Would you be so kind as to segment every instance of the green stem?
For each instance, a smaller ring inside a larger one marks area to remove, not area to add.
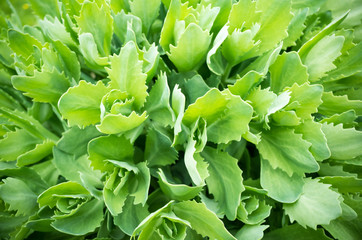
[[[233,66],[232,64],[228,63],[225,70],[224,74],[222,76],[221,80],[221,84],[225,89],[227,85],[226,81],[228,78],[230,74],[231,70]]]

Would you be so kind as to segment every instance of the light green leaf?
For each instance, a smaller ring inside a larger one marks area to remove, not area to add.
[[[69,125],[78,125],[83,127],[100,122],[100,116],[101,112],[100,107],[101,101],[103,97],[109,90],[101,81],[98,81],[96,85],[91,84],[81,80],[77,86],[68,89],[68,90],[60,99],[58,104],[59,110],[63,117],[69,121]]]
[[[321,128],[322,128],[322,124],[319,123],[312,120],[306,120],[296,128],[296,133],[298,133],[302,134],[303,139],[311,143],[312,144],[309,150],[313,155],[317,161],[322,161],[330,157],[331,153],[327,144],[327,140]]]
[[[23,154],[33,149],[36,145],[36,144],[40,144],[42,141],[38,138],[30,134],[25,130],[24,129],[20,129],[13,132],[11,132],[7,133],[6,137],[0,140],[0,159],[3,161],[13,161]]]
[[[307,54],[303,55],[300,54],[303,63],[307,66],[309,75],[309,79],[312,83],[327,75],[325,73],[336,68],[336,67],[333,63],[334,60],[341,55],[341,50],[343,46],[344,40],[344,36],[337,36],[331,35],[333,36],[327,36],[323,38],[319,41],[311,48]]]
[[[322,96],[322,100],[324,102],[319,106],[318,111],[320,113],[327,116],[331,116],[335,114],[340,114],[344,112],[348,111],[352,109],[356,112],[357,115],[362,115],[362,101],[358,100],[349,100],[347,96],[345,95],[340,96],[336,96],[331,92],[324,92]]]
[[[140,18],[136,16],[131,14],[127,14],[123,11],[121,11],[114,16],[113,15],[114,20],[114,24],[113,29],[114,27],[114,33],[119,39],[122,43],[126,43],[128,38],[129,38],[128,33],[129,35],[128,30],[131,28],[133,32],[137,41],[140,41],[142,38],[142,22]],[[122,1],[117,1],[120,2]]]
[[[35,148],[21,155],[17,158],[17,166],[20,167],[36,163],[40,161],[44,158],[51,154],[52,154],[52,149],[55,144],[53,141],[47,140],[37,145],[36,144]],[[17,147],[19,146],[18,144]]]
[[[137,163],[137,167],[139,172],[134,174],[137,181],[136,187],[137,188],[130,192],[130,196],[134,196],[134,204],[142,204],[144,207],[148,198],[148,194],[150,185],[151,178],[150,174],[150,170],[147,166],[145,162]]]
[[[165,126],[169,125],[172,126],[175,120],[175,116],[173,111],[170,105],[170,90],[168,86],[166,74],[162,73],[161,74],[156,82],[152,88],[145,104],[144,109],[149,113],[149,118],[159,123],[161,123]]]
[[[93,232],[96,228],[100,226],[101,222],[103,219],[103,206],[104,206],[103,202],[96,199],[94,199],[80,206],[74,214],[68,217],[55,220],[51,225],[57,230],[64,233],[79,236],[84,235],[90,232]]]
[[[98,51],[102,57],[106,57],[110,54],[111,42],[113,31],[113,18],[111,17],[110,10],[108,6],[102,3],[102,7],[99,7],[97,3],[93,2],[85,1],[82,5],[80,13],[80,17],[74,17],[77,21],[79,28],[79,34],[86,33],[90,33],[94,38],[94,40],[97,46]]]
[[[270,82],[271,90],[276,93],[283,91],[285,87],[291,87],[295,83],[301,85],[308,82],[308,75],[306,66],[303,65],[300,59],[298,54],[295,52],[285,52],[281,55],[279,55],[275,62],[271,65],[269,70],[271,75],[271,80]]]
[[[347,129],[343,129],[342,123],[336,126],[331,125],[333,124],[328,124],[324,123],[322,126],[322,130],[327,140],[327,144],[331,152],[331,158],[339,160],[347,159],[346,160],[354,158],[362,155],[362,150],[361,146],[362,138],[362,132],[358,131],[353,128]]]
[[[172,141],[169,136],[162,132],[154,128],[150,128],[147,133],[145,151],[145,159],[149,167],[164,166],[174,164],[178,157],[178,153],[174,147],[172,147]]]
[[[32,36],[28,34],[24,34],[15,30],[11,29],[8,32],[9,46],[15,53],[27,59],[34,54],[34,47],[37,47],[39,50],[42,49],[42,44],[36,39]]]
[[[184,115],[185,107],[185,97],[184,95],[179,88],[178,85],[175,85],[175,86],[172,93],[172,108],[176,116],[176,120],[174,126],[174,133],[175,139],[174,137],[173,146],[176,142],[175,141],[177,136],[182,130],[182,120]]]
[[[351,128],[356,126],[357,125],[355,121],[357,118],[357,116],[354,110],[350,110],[339,114],[335,114],[330,117],[326,118],[324,118],[319,122],[321,123],[325,123],[329,124],[331,123],[334,125],[343,124],[343,127],[346,128]]]
[[[241,221],[247,224],[253,225],[260,224],[265,221],[265,217],[266,218],[270,215],[271,209],[272,208],[270,205],[266,204],[264,200],[261,200],[254,196],[242,196],[241,201],[238,208],[237,214],[237,218]]]
[[[310,11],[310,8],[303,8],[294,12],[294,15],[287,29],[288,35],[283,41],[283,49],[286,49],[287,47],[294,46],[296,45],[296,41],[303,35],[303,31],[306,27],[307,26],[303,24],[306,20],[307,16]],[[293,5],[295,1],[292,1],[292,7],[294,6]],[[317,2],[319,1],[315,1],[313,2]]]
[[[173,200],[182,201],[186,201],[192,199],[200,193],[200,192],[203,188],[203,186],[188,186],[184,184],[179,184],[173,183],[168,180],[165,175],[161,169],[160,168],[158,172],[159,178],[158,182],[162,191]]]
[[[315,172],[319,170],[319,166],[315,160],[313,156],[309,151],[311,144],[303,139],[301,134],[296,134],[293,129],[282,127],[277,127],[273,126],[270,130],[262,132],[261,139],[257,146],[258,149],[263,158],[267,160],[273,169],[279,168],[288,174],[290,177],[294,174],[302,175],[307,172],[308,173]]]
[[[320,182],[332,185],[332,187],[338,189],[338,192],[342,194],[355,193],[362,193],[362,180],[353,176],[326,176],[320,178]]]
[[[79,44],[80,51],[84,57],[85,61],[88,66],[97,70],[103,70],[105,65],[106,67],[109,63],[108,62],[108,55],[105,57],[101,57],[97,49],[97,44],[96,46],[95,40],[92,34],[90,33],[83,33],[79,35]]]
[[[331,220],[338,218],[342,213],[342,211],[339,200],[340,194],[337,193],[329,189],[330,185],[325,184],[321,183],[316,179],[312,179],[308,178],[310,179],[305,179],[305,184],[303,188],[303,192],[301,196],[295,203],[289,204],[284,204],[283,207],[287,214],[290,218],[292,222],[296,220],[298,223],[304,227],[308,226],[316,230],[317,225],[325,224],[329,224]]]
[[[107,134],[116,134],[125,132],[134,129],[142,124],[148,117],[146,112],[142,112],[144,113],[142,115],[138,115],[134,110],[129,116],[125,116],[121,114],[107,114],[103,119],[100,124],[96,125],[97,129],[101,132]]]
[[[227,231],[222,222],[214,213],[207,209],[205,205],[201,203],[197,203],[194,201],[185,201],[183,202],[177,203],[172,206],[173,212],[180,218],[189,222],[192,228],[198,233],[205,237],[207,236],[212,239],[235,240],[235,238]]]
[[[95,169],[100,169],[102,172],[107,171],[113,172],[113,165],[107,162],[106,160],[128,161],[132,160],[134,152],[133,145],[125,137],[121,136],[110,135],[108,136],[103,136],[96,138],[89,142],[88,147],[89,160],[91,161],[91,166]],[[122,146],[121,148],[118,146]]]
[[[148,33],[150,28],[152,24],[155,20],[158,17],[161,3],[161,0],[134,0],[130,2],[130,5],[131,13],[138,17],[142,20],[143,29],[146,34]]]
[[[1,180],[4,182],[0,186],[0,197],[5,203],[9,204],[9,210],[15,210],[17,216],[22,215],[30,215],[34,213],[37,209],[37,193],[35,193],[30,189],[26,183],[21,180],[11,177]]]
[[[194,23],[190,23],[186,28],[184,32],[182,33],[175,46],[170,45],[170,51],[167,53],[170,59],[175,65],[179,71],[184,72],[195,70],[200,66],[205,59],[208,51],[211,40],[211,36],[207,30],[203,31],[200,26],[199,26]],[[197,39],[197,41],[194,40]]]
[[[240,197],[241,192],[244,190],[244,186],[242,184],[242,173],[241,169],[237,166],[237,160],[229,155],[225,152],[220,151],[210,147],[205,147],[205,148],[201,155],[209,165],[208,167],[209,177],[206,178],[206,182],[209,190],[209,192],[213,194],[215,199],[218,203],[220,209],[224,211],[226,215],[229,220],[234,220],[236,217],[237,209],[239,205]]]
[[[302,120],[296,115],[295,111],[282,111],[284,110],[277,112],[272,115],[272,124],[278,126],[286,126],[288,127],[293,126],[297,126],[300,124],[300,120]]]
[[[134,42],[128,42],[121,50],[120,55],[114,55],[111,59],[111,67],[109,70],[107,67],[107,71],[111,80],[110,85],[113,88],[118,89],[124,92],[127,92],[130,96],[135,98],[135,104],[137,108],[141,108],[145,101],[147,96],[148,96],[146,83],[147,75],[142,72],[142,62],[138,58],[137,48]]]
[[[262,80],[263,74],[261,74],[257,72],[252,70],[247,73],[241,78],[237,79],[234,85],[228,85],[228,88],[232,94],[237,95],[238,95],[243,99],[247,98],[246,97],[253,88],[255,86]]]
[[[29,1],[31,4],[32,8],[38,16],[42,19],[47,15],[50,15],[54,17],[60,17],[60,10],[58,6],[58,1],[54,0],[50,0],[45,2],[41,1],[33,0],[29,0]]]
[[[63,93],[67,90],[70,85],[68,78],[63,74],[65,73],[60,73],[54,69],[50,71],[45,70],[41,72],[35,71],[33,76],[24,76],[14,75],[12,78],[12,83],[15,89],[26,92],[23,94],[34,99],[34,101],[53,103],[53,104],[57,102]]]
[[[311,114],[317,112],[317,108],[322,102],[321,98],[323,93],[323,89],[322,85],[313,84],[312,86],[307,83],[303,83],[305,84],[299,86],[298,84],[294,83],[292,87],[285,89],[291,92],[290,97],[290,101],[289,105],[284,109],[289,110],[295,110],[296,114],[303,119],[307,119],[310,118]]]
[[[299,198],[303,191],[304,182],[303,180],[303,176],[294,173],[291,177],[285,172],[279,168],[273,169],[269,162],[265,159],[261,159],[260,183],[263,188],[268,191],[268,196],[279,202],[288,203],[293,203]]]
[[[212,72],[218,75],[223,75],[227,64],[223,60],[220,48],[221,44],[224,42],[228,35],[228,27],[226,24],[218,33],[214,39],[212,48],[210,50],[207,55],[206,61],[209,68]]]
[[[268,225],[244,225],[235,235],[235,237],[239,240],[247,239],[250,240],[261,240],[263,237],[263,231],[269,227]]]

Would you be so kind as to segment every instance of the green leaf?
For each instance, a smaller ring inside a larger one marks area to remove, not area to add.
[[[106,134],[116,134],[125,132],[134,129],[142,124],[148,117],[146,112],[142,112],[144,113],[142,115],[138,115],[134,110],[129,116],[125,116],[121,114],[108,114],[102,119],[101,124],[97,125],[96,126],[99,131]]]
[[[336,68],[336,67],[333,63],[334,60],[341,55],[341,50],[343,46],[344,40],[344,36],[337,36],[331,35],[333,36],[327,36],[323,38],[317,43],[313,46],[305,56],[301,55],[302,62],[307,66],[309,75],[309,81],[314,82],[327,75],[325,73]]]
[[[205,205],[201,203],[197,203],[194,201],[186,201],[177,203],[172,206],[173,212],[180,218],[189,222],[192,228],[198,233],[205,237],[207,236],[212,239],[235,240],[235,239],[226,229],[221,221],[217,217],[214,213],[207,209]]]
[[[274,169],[279,168],[288,174],[290,177],[294,174],[302,175],[306,172],[308,173],[315,172],[319,170],[319,166],[315,160],[313,156],[309,151],[311,144],[303,139],[301,134],[296,134],[293,129],[282,127],[273,127],[268,131],[263,131],[261,136],[261,140],[258,144],[257,147],[260,153],[264,159],[268,160],[270,166]]]
[[[161,3],[161,0],[134,0],[130,2],[130,5],[131,13],[140,18],[142,21],[143,28],[145,33],[147,34],[152,24],[155,20],[158,17]]]
[[[285,87],[291,87],[295,83],[301,85],[308,82],[308,76],[307,69],[302,63],[299,56],[296,52],[285,52],[281,55],[279,55],[275,62],[271,65],[269,70],[271,75],[271,80],[270,82],[271,90],[276,93],[283,91]]]
[[[0,186],[0,197],[5,203],[9,204],[9,210],[13,210],[17,211],[15,215],[30,215],[34,213],[37,209],[37,193],[35,193],[30,189],[26,183],[21,180],[11,177],[1,180],[4,182]]]
[[[263,75],[257,72],[253,71],[250,71],[241,78],[237,79],[234,85],[228,85],[228,88],[232,94],[237,95],[238,95],[243,99],[245,99],[247,95],[249,95],[250,92],[253,88],[255,86],[262,80]]]
[[[60,99],[58,104],[59,110],[63,117],[69,121],[69,125],[78,125],[83,127],[100,122],[100,117],[101,113],[100,106],[103,96],[110,90],[99,80],[96,85],[91,84],[81,80],[77,86],[68,89],[68,90]]]
[[[244,225],[235,235],[235,237],[239,240],[247,239],[254,240],[259,240],[263,238],[263,231],[268,228],[268,225]]]
[[[83,33],[79,35],[80,51],[84,57],[86,64],[90,67],[97,70],[103,70],[105,65],[106,67],[109,63],[108,62],[108,55],[105,57],[101,57],[97,49],[97,46],[94,38],[92,34],[90,33]]]
[[[33,76],[24,76],[14,75],[12,78],[12,83],[15,88],[21,91],[27,92],[24,95],[28,96],[34,99],[34,101],[56,103],[63,93],[67,90],[70,85],[70,83],[63,73],[59,73],[57,70],[53,69],[52,71],[47,71],[45,70],[41,72],[35,71]]]
[[[149,215],[149,213],[147,209],[148,206],[143,206],[140,204],[137,205],[133,204],[133,198],[129,197],[125,202],[122,211],[119,215],[115,216],[114,217],[114,222],[122,231],[131,236],[134,231],[136,228],[142,221],[144,219]]]
[[[20,167],[36,163],[40,161],[47,156],[52,154],[52,149],[55,144],[53,141],[47,140],[37,145],[36,144],[35,148],[21,155],[17,158],[17,166]],[[17,147],[19,147],[18,144]]]
[[[260,224],[265,221],[265,217],[266,218],[270,215],[271,209],[272,207],[267,204],[266,204],[264,200],[261,200],[254,196],[242,196],[240,204],[238,208],[237,215],[238,219],[246,224],[253,225]]]
[[[317,112],[317,108],[322,102],[321,98],[323,93],[323,89],[322,85],[316,85],[318,84],[310,85],[307,82],[300,86],[296,83],[291,87],[286,89],[291,92],[290,97],[290,101],[289,105],[284,109],[289,110],[295,110],[296,114],[303,119],[307,119],[310,118],[311,114]]]
[[[100,226],[101,222],[103,219],[103,207],[104,205],[102,201],[98,201],[97,199],[94,199],[80,206],[74,214],[68,217],[55,220],[51,225],[57,230],[64,233],[73,235],[78,236],[84,235],[90,232],[93,232],[96,228]]]
[[[331,153],[327,144],[327,140],[322,130],[322,125],[319,123],[315,122],[312,120],[306,120],[296,128],[296,133],[298,133],[302,134],[303,139],[311,143],[313,143],[312,144],[309,150],[313,155],[317,161],[322,161],[330,157]]]
[[[172,126],[175,119],[174,113],[170,105],[170,90],[167,81],[167,76],[163,72],[158,78],[158,79],[152,88],[145,104],[145,110],[149,113],[149,118],[159,123],[161,123],[165,126],[169,125]]]
[[[237,166],[237,160],[226,153],[215,149],[210,147],[205,147],[205,148],[201,155],[205,160],[208,164],[209,177],[206,178],[206,182],[209,190],[209,192],[213,194],[215,199],[218,203],[220,209],[224,211],[226,215],[229,220],[234,220],[236,217],[237,209],[239,204],[240,198],[240,194],[244,189],[241,169]]]
[[[114,55],[111,59],[111,67],[109,70],[107,67],[107,71],[111,80],[110,85],[113,88],[118,89],[128,94],[135,99],[135,104],[137,108],[141,108],[145,101],[147,96],[148,96],[146,83],[147,75],[142,72],[142,62],[138,60],[138,56],[137,49],[135,43],[130,41],[122,48],[119,55]]]
[[[86,33],[91,33],[93,36],[99,53],[104,57],[110,54],[112,34],[113,34],[113,18],[111,17],[110,10],[108,6],[103,3],[101,8],[96,2],[85,1],[82,5],[80,13],[80,17],[74,17],[77,21],[79,28],[79,34]]]
[[[304,25],[305,20],[306,21],[308,13],[310,12],[310,7],[309,10],[306,6],[306,8],[301,8],[294,12],[294,15],[287,29],[288,35],[283,41],[283,49],[285,49],[288,47],[292,46],[296,46],[296,41],[303,35],[303,31],[306,27],[306,25]],[[295,2],[294,0],[292,2],[292,7]],[[317,2],[319,1],[315,1],[313,2]]]
[[[291,239],[300,240],[330,240],[330,238],[326,236],[324,230],[321,228],[317,228],[319,229],[315,230],[308,228],[304,228],[298,224],[294,224],[292,225],[287,225],[281,228],[272,231],[267,233],[264,237],[263,240],[287,240]]]
[[[37,47],[39,50],[42,49],[42,44],[36,39],[32,36],[28,34],[24,34],[15,30],[12,29],[8,31],[9,47],[17,54],[24,57],[26,59],[27,59],[34,54],[34,47]]]
[[[47,15],[50,15],[54,17],[60,17],[60,10],[58,6],[58,1],[54,0],[50,0],[45,2],[41,2],[34,0],[29,0],[29,1],[31,4],[32,8],[38,16],[42,19]]]
[[[192,199],[198,195],[203,188],[203,186],[188,186],[184,184],[179,184],[173,183],[168,180],[165,175],[161,169],[160,168],[158,172],[159,178],[158,182],[161,189],[164,193],[172,199],[179,201],[186,201]]]
[[[293,203],[299,198],[303,191],[304,182],[303,180],[303,176],[294,173],[291,177],[284,171],[279,168],[273,168],[267,160],[261,159],[260,183],[263,188],[268,191],[268,196],[279,202],[286,203]]]
[[[170,51],[167,53],[170,59],[180,72],[185,72],[195,70],[199,68],[202,63],[205,59],[208,51],[211,40],[211,36],[207,30],[202,30],[202,28],[194,23],[190,23],[186,28],[179,38],[175,46],[170,44]],[[194,40],[197,39],[197,41]]]
[[[145,151],[145,159],[149,167],[157,167],[170,165],[174,163],[178,157],[178,153],[175,148],[172,147],[172,140],[164,132],[160,131],[155,128],[150,128],[147,133]]]
[[[327,116],[331,116],[335,114],[340,114],[344,112],[348,111],[352,109],[356,112],[357,115],[362,115],[362,101],[358,100],[349,100],[347,96],[345,95],[340,96],[336,96],[331,92],[324,92],[322,96],[322,100],[324,102],[319,106],[318,111],[320,113]]]
[[[292,222],[296,220],[298,223],[304,227],[308,226],[316,230],[317,225],[325,224],[329,224],[331,220],[338,218],[342,214],[342,210],[338,199],[340,196],[339,194],[329,189],[330,185],[325,184],[321,183],[317,180],[308,178],[309,179],[305,179],[305,184],[303,188],[303,192],[300,198],[294,203],[288,204],[284,204],[283,207],[286,212],[289,216]]]
[[[227,65],[225,61],[224,62],[222,56],[221,52],[220,47],[227,37],[228,35],[228,27],[226,24],[219,32],[216,36],[213,42],[213,46],[212,47],[207,54],[207,56],[206,61],[209,68],[212,72],[218,75],[223,75],[225,71],[226,65]]]
[[[332,185],[333,188],[337,188],[339,193],[343,193],[341,194],[348,193],[361,193],[362,191],[362,180],[353,176],[326,176],[320,178],[320,182]]]
[[[36,145],[41,143],[40,139],[30,134],[25,130],[21,129],[13,132],[9,132],[6,136],[6,137],[0,140],[0,159],[3,161],[12,161],[16,160],[19,156],[33,149]]]
[[[362,132],[355,130],[354,128],[346,129],[343,128],[342,124],[335,126],[331,124],[322,124],[322,130],[325,135],[327,140],[327,144],[331,152],[331,158],[339,160],[347,159],[346,160],[354,158],[362,155],[362,150],[360,146],[362,139]]]
[[[89,160],[91,161],[91,165],[94,169],[98,169],[102,171],[108,171],[113,172],[113,166],[105,160],[112,160],[125,161],[132,160],[134,152],[133,145],[125,137],[121,136],[110,135],[108,136],[103,136],[96,138],[89,142],[88,147]],[[122,145],[122,148],[118,147]]]

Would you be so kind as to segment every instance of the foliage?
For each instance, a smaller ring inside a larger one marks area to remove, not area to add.
[[[7,0],[0,4],[0,238],[5,239],[230,239],[333,239],[353,240],[362,237],[362,135],[361,130],[362,102],[362,0],[189,0]]]

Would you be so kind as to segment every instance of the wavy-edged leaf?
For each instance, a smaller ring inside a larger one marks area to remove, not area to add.
[[[316,230],[317,225],[325,224],[329,224],[331,220],[333,220],[341,216],[342,212],[339,199],[338,199],[341,195],[328,188],[331,186],[326,184],[321,183],[316,179],[305,179],[305,184],[303,188],[303,192],[300,198],[294,203],[288,204],[284,204],[283,207],[286,212],[289,216],[292,222],[296,220],[298,223],[304,227],[308,226]]]
[[[352,109],[356,112],[357,115],[362,115],[362,101],[358,100],[349,100],[347,96],[346,95],[338,96],[334,95],[333,92],[324,92],[322,96],[322,99],[323,103],[319,106],[318,111],[320,113],[327,116],[331,116],[335,114],[340,114],[344,112],[348,111]]]
[[[142,112],[144,113],[142,115],[138,115],[134,110],[129,116],[125,116],[121,114],[107,114],[102,120],[100,124],[96,125],[97,129],[101,132],[107,134],[116,134],[125,132],[134,129],[142,124],[148,117],[146,112]]]
[[[83,127],[100,122],[100,117],[101,113],[100,106],[103,96],[110,90],[99,80],[96,85],[91,84],[81,80],[77,86],[68,89],[68,90],[60,99],[58,104],[60,113],[62,114],[63,118],[68,119],[70,125],[78,125]]]

